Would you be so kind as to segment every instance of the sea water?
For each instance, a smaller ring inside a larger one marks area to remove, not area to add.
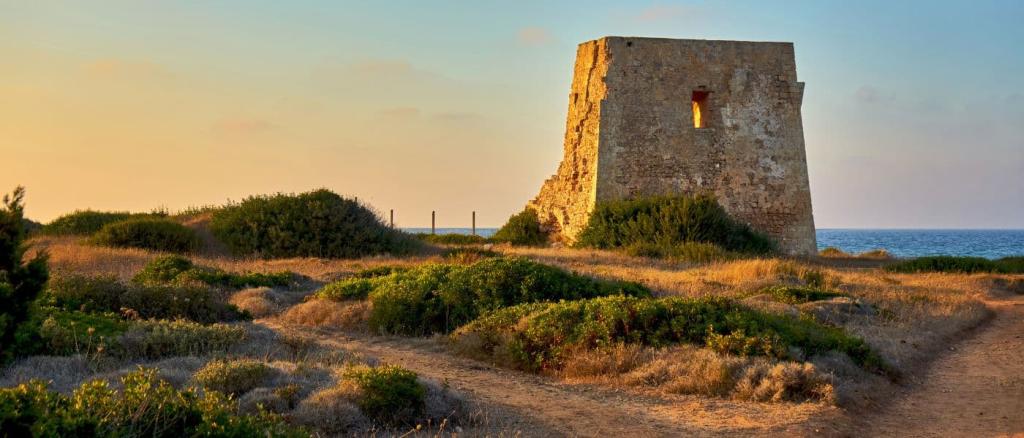
[[[990,258],[1024,255],[1024,230],[958,229],[829,229],[817,229],[817,238],[818,248],[835,247],[852,254],[878,249],[884,249],[898,257],[915,257],[929,255],[943,255],[974,256]],[[435,231],[440,234],[456,233],[461,234],[471,234],[471,228],[439,228]],[[497,228],[476,228],[476,234],[485,237],[490,237],[496,232]],[[431,228],[406,228],[405,231],[412,232],[429,233]]]

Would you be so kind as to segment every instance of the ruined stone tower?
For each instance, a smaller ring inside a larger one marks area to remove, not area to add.
[[[727,212],[774,238],[788,254],[811,254],[817,251],[802,127],[801,108],[804,84],[797,81],[793,44],[787,43],[689,40],[623,37],[607,37],[579,44],[570,96],[564,143],[564,157],[556,175],[545,181],[538,196],[527,205],[537,211],[543,225],[564,241],[572,242],[584,226],[597,202],[648,195],[714,193]]]

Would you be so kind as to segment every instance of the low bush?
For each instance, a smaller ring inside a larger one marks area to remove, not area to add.
[[[726,250],[748,253],[765,254],[775,251],[775,244],[767,237],[731,217],[712,196],[700,196],[655,197],[599,203],[592,213],[587,225],[577,238],[577,247],[620,248],[638,244],[650,244],[663,248],[672,248],[687,242],[698,242],[716,245]]]
[[[416,373],[395,365],[385,365],[372,368],[363,366],[350,368],[344,374],[344,379],[354,384],[358,390],[353,401],[367,417],[389,424],[409,424],[421,416],[425,408],[424,400],[426,389],[418,380]]]
[[[1024,273],[1024,256],[1011,256],[1000,258],[995,261],[998,267],[996,272],[1007,273]]]
[[[606,297],[557,303],[534,303],[502,309],[488,314],[457,330],[452,336],[457,348],[469,354],[487,356],[521,369],[534,370],[559,369],[571,352],[611,346],[620,343],[646,345],[658,347],[679,343],[705,345],[721,353],[787,358],[793,354],[794,348],[809,356],[834,351],[847,354],[853,361],[870,370],[886,370],[885,365],[879,356],[860,339],[847,334],[841,329],[820,324],[808,318],[798,318],[755,311],[723,297],[660,299],[612,296]]]
[[[22,218],[22,222],[24,231],[27,236],[32,236],[42,232],[43,226],[41,223],[28,218]]]
[[[245,339],[246,334],[245,329],[237,325],[219,324],[205,325],[185,320],[147,320],[133,322],[127,331],[117,339],[111,348],[115,354],[123,357],[152,359],[176,356],[198,356],[218,352],[223,352]]]
[[[427,243],[453,245],[468,245],[485,243],[488,241],[484,237],[476,235],[458,234],[438,234],[416,233],[415,237]]]
[[[891,272],[909,273],[926,272],[972,273],[1024,273],[1024,257],[1006,257],[994,260],[978,257],[950,256],[927,256],[900,261],[889,265],[884,268]]]
[[[262,362],[251,359],[243,358],[234,360],[224,359],[211,361],[196,372],[194,376],[195,380],[206,389],[217,391],[236,397],[250,390],[260,386],[273,374],[274,369]]]
[[[169,219],[153,217],[139,217],[106,224],[90,238],[90,242],[104,246],[139,248],[160,251],[185,253],[197,250],[200,245],[200,240],[195,231],[179,223]]]
[[[248,318],[236,307],[227,303],[224,297],[209,288],[198,286],[159,286],[125,285],[113,277],[96,277],[70,276],[58,278],[51,281],[43,298],[43,303],[64,309],[97,312],[131,313],[138,318],[151,319],[186,318],[195,321],[206,323],[237,320]]]
[[[304,437],[309,435],[306,431],[287,425],[280,417],[268,414],[239,415],[235,401],[215,391],[200,393],[192,389],[180,391],[158,378],[155,369],[140,369],[121,378],[123,389],[115,391],[107,381],[97,380],[83,384],[70,395],[64,395],[48,390],[45,383],[37,380],[11,388],[0,388],[0,428],[6,436],[102,436],[120,437],[138,436],[175,438],[189,436],[222,436]]]
[[[375,254],[405,254],[419,249],[418,241],[409,235],[386,226],[374,212],[353,200],[343,198],[327,190],[322,189],[297,195],[281,194],[248,198],[236,205],[231,205],[213,212],[210,227],[213,234],[237,255],[252,255],[260,257],[320,257],[349,258]]]
[[[19,332],[19,349],[25,354],[65,355],[74,354],[95,355],[109,355],[126,358],[157,358],[180,355],[222,352],[244,339],[245,331],[242,327],[224,324],[205,325],[185,320],[133,320],[111,312],[86,312],[75,310],[67,310],[51,306],[38,306],[34,309],[31,324],[25,324]]]
[[[490,258],[468,265],[428,264],[384,277],[371,283],[373,287],[368,296],[373,303],[369,326],[379,332],[415,335],[428,335],[434,333],[446,333],[486,312],[508,306],[529,302],[567,300],[619,294],[635,296],[650,296],[650,291],[635,282],[601,281],[521,258]]]
[[[800,287],[780,285],[775,285],[764,288],[757,294],[767,294],[775,301],[788,304],[802,304],[808,302],[826,300],[846,296],[845,294],[827,291],[809,287]]]
[[[327,284],[315,292],[315,296],[319,298],[337,301],[354,300],[361,300],[366,299],[373,290],[381,283],[380,279],[385,277],[376,277],[374,278],[353,278],[345,279]]]
[[[491,241],[510,243],[514,245],[537,246],[547,244],[549,236],[543,229],[536,211],[528,208],[523,211],[510,217],[508,221],[491,237]]]
[[[69,311],[53,308],[41,309],[47,316],[40,325],[38,332],[40,343],[36,352],[59,355],[82,354],[88,355],[102,353],[124,333],[128,330],[130,324],[115,314],[109,313],[89,313],[77,311]]]
[[[59,235],[91,235],[96,233],[104,226],[110,223],[123,221],[133,217],[141,217],[150,215],[138,214],[134,214],[127,212],[104,212],[88,210],[74,212],[61,216],[44,225],[42,230],[44,234]]]
[[[295,274],[290,272],[262,273],[230,273],[220,269],[210,267],[196,266],[189,259],[179,255],[169,255],[155,258],[146,265],[133,279],[134,283],[150,286],[161,285],[188,285],[196,282],[215,287],[238,289],[253,287],[278,287],[289,286],[295,278]]]

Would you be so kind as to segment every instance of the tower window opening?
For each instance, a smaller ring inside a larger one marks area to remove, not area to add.
[[[710,93],[706,91],[693,91],[692,96],[692,104],[693,122],[695,128],[706,128],[706,120],[708,115],[708,98]]]

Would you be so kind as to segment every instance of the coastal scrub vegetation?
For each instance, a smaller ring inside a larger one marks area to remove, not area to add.
[[[107,381],[95,380],[83,384],[68,396],[49,390],[46,383],[36,380],[9,388],[0,388],[0,428],[7,436],[141,436],[158,437],[221,436],[308,437],[310,433],[300,428],[289,425],[279,416],[266,413],[247,415],[239,413],[237,401],[217,391],[178,390],[159,378],[156,370],[141,368],[120,378],[122,389],[116,389]]]
[[[648,289],[634,282],[597,280],[522,258],[487,258],[469,265],[449,264],[427,264],[378,277],[346,279],[326,286],[316,293],[317,297],[336,301],[368,299],[373,303],[368,325],[378,332],[414,335],[427,335],[435,333],[447,333],[489,311],[521,303],[566,300],[612,295],[651,296]]]
[[[134,283],[145,286],[203,284],[208,286],[235,289],[258,287],[286,287],[291,285],[294,281],[296,274],[286,271],[270,273],[237,273],[227,272],[218,268],[195,265],[190,259],[179,255],[168,255],[155,258],[146,264],[143,269],[131,279]]]
[[[891,272],[909,273],[926,272],[971,273],[996,273],[1011,274],[1024,273],[1024,256],[1013,256],[992,260],[980,257],[946,256],[926,256],[900,261],[884,267]]]
[[[213,211],[210,226],[212,233],[236,255],[262,257],[317,257],[350,258],[378,254],[407,254],[419,249],[418,241],[410,235],[386,226],[375,212],[351,199],[347,199],[325,189],[295,195],[283,194],[249,197],[241,202]]]
[[[530,303],[502,309],[488,314],[457,330],[451,337],[457,347],[474,355],[493,358],[516,368],[534,371],[560,369],[574,352],[612,346],[620,343],[662,347],[674,344],[685,343],[705,346],[719,353],[746,356],[756,355],[779,359],[795,359],[834,351],[846,354],[855,363],[871,371],[884,371],[887,367],[882,358],[861,339],[847,334],[841,329],[820,324],[809,318],[800,318],[757,311],[723,297],[687,298],[647,298],[620,296],[610,296],[590,299],[552,303]]]
[[[173,220],[161,217],[137,217],[105,224],[89,240],[95,244],[104,246],[138,248],[169,252],[186,253],[193,252],[199,249],[200,243],[199,237],[195,231]]]
[[[159,213],[147,214],[123,212],[106,212],[90,210],[79,210],[68,214],[63,215],[44,225],[42,229],[42,233],[54,235],[91,235],[97,232],[105,225],[126,220],[131,218],[144,217],[160,217],[165,216]]]
[[[659,247],[659,251],[670,255],[684,244],[694,242],[714,245],[728,251],[757,254],[771,254],[776,248],[774,242],[749,226],[734,219],[721,207],[713,196],[707,195],[691,196],[650,197],[599,203],[591,215],[588,224],[578,236],[576,246],[605,249],[624,248],[641,245],[647,252]],[[707,257],[706,249],[697,257]]]
[[[510,217],[508,221],[492,236],[490,240],[497,242],[509,243],[514,245],[533,246],[545,245],[548,241],[548,234],[543,230],[537,214],[534,210],[527,208],[521,212]]]

